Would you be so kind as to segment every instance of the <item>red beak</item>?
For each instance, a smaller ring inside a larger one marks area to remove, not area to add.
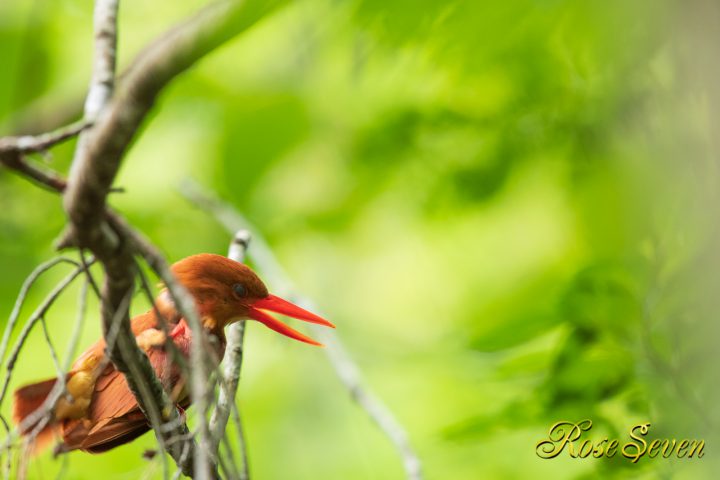
[[[249,317],[262,323],[271,329],[286,336],[306,343],[318,346],[323,346],[322,344],[299,332],[281,322],[264,311],[265,310],[277,313],[308,322],[335,328],[332,323],[279,297],[269,294],[268,296],[256,301],[250,306],[248,314]]]

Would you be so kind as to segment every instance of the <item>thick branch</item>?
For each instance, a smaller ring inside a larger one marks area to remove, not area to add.
[[[249,0],[244,1],[221,1],[206,8],[153,43],[140,54],[129,69],[113,99],[91,130],[92,136],[80,151],[73,165],[65,198],[66,210],[76,227],[92,237],[100,227],[104,206],[108,191],[119,168],[122,157],[159,93],[171,80],[190,67],[202,57],[253,24],[271,9],[280,4],[285,0]]]

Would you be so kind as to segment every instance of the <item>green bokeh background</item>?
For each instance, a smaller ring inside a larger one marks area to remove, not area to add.
[[[405,424],[428,479],[529,478],[709,478],[720,467],[717,454],[719,333],[718,176],[718,8],[712,1],[527,1],[350,1],[304,0],[294,2],[214,53],[172,84],[164,93],[126,158],[116,183],[126,192],[112,194],[109,202],[146,233],[172,261],[197,252],[225,253],[229,236],[209,215],[189,205],[178,193],[179,182],[189,177],[217,192],[259,226],[300,290],[323,308],[361,367],[365,379]],[[290,341],[254,323],[249,329],[239,404],[244,416],[254,479],[402,479],[402,467],[390,444],[349,399],[321,351]],[[77,118],[90,73],[92,2],[76,0],[24,0],[0,3],[0,134],[37,133]],[[0,321],[6,322],[22,281],[37,264],[55,255],[52,244],[66,223],[59,199],[0,168]],[[593,419],[592,437],[626,439],[629,426],[652,422],[650,438],[703,438],[707,443],[703,459],[570,459],[540,460],[534,450],[554,421]],[[141,458],[156,442],[151,434],[99,457],[75,452],[61,461],[43,455],[29,463],[28,478],[51,479],[63,467],[66,478],[160,478],[160,462]],[[145,44],[201,6],[203,1],[149,2],[121,1],[119,59],[121,70]],[[38,329],[21,356],[12,387],[51,376],[55,368]],[[64,349],[77,306],[76,284],[46,317],[57,347]],[[61,267],[42,278],[30,293],[23,321],[64,273]],[[36,159],[66,173],[74,146],[72,141]],[[91,302],[81,348],[100,335],[97,302]],[[132,309],[142,313],[149,305],[139,294]]]

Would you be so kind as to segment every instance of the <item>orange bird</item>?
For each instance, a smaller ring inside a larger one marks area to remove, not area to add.
[[[52,419],[36,438],[34,448],[36,452],[56,435],[63,439],[57,451],[81,450],[93,453],[100,453],[133,440],[150,429],[150,424],[140,409],[123,376],[111,363],[105,360],[105,340],[101,339],[84,352],[74,363],[66,378],[66,389],[72,400],[62,397],[55,406]],[[222,256],[210,254],[200,254],[185,258],[172,266],[173,273],[194,298],[204,329],[217,338],[215,355],[210,355],[219,361],[223,356],[226,344],[224,330],[227,325],[239,320],[253,319],[284,335],[303,342],[315,345],[321,344],[286,325],[265,312],[271,311],[316,324],[334,327],[330,322],[289,302],[268,293],[267,288],[252,270],[245,265]],[[165,347],[167,338],[159,323],[156,311],[152,309],[131,319],[131,327],[139,347],[145,352],[170,398],[182,411],[190,405],[192,400],[179,366],[174,363]],[[170,337],[182,355],[189,358],[192,339],[191,331],[185,320],[176,309],[167,290],[163,290],[156,299],[157,310],[167,322]],[[18,424],[41,407],[53,388],[57,379],[50,379],[20,388],[14,394],[13,419]],[[32,425],[21,430],[22,434],[28,436],[36,428]]]

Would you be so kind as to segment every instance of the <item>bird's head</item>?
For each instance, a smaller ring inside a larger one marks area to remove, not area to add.
[[[284,335],[306,343],[317,345],[321,344],[286,325],[267,313],[267,311],[278,313],[308,322],[333,327],[332,323],[281,298],[268,293],[266,286],[250,268],[243,264],[223,256],[211,254],[198,254],[180,260],[172,266],[172,270],[178,279],[193,296],[205,328],[220,334],[225,326],[236,321],[246,319],[257,320],[273,330]],[[161,301],[170,301],[166,293],[162,293]]]

